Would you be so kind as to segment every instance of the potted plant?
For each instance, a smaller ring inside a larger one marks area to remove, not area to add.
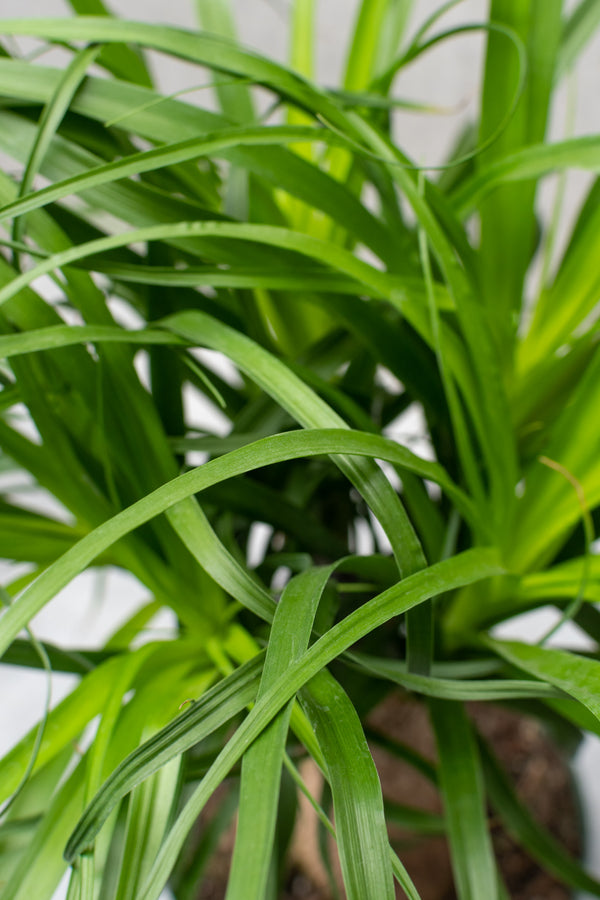
[[[526,710],[566,739],[600,731],[600,666],[594,654],[496,637],[491,627],[547,603],[558,610],[553,634],[571,620],[598,646],[598,559],[592,549],[600,500],[597,407],[598,185],[589,189],[563,251],[535,211],[538,186],[550,172],[599,169],[600,141],[596,135],[544,142],[553,94],[598,24],[598,4],[583,0],[568,17],[559,2],[492,2],[489,19],[457,29],[482,33],[487,44],[478,120],[466,126],[451,157],[436,170],[423,170],[407,155],[394,129],[396,76],[458,31],[444,27],[445,4],[415,32],[408,27],[410,4],[373,0],[359,4],[343,85],[335,90],[315,84],[311,62],[317,3],[299,0],[292,6],[290,68],[247,48],[237,39],[229,4],[198,0],[200,31],[120,21],[98,3],[73,2],[73,18],[4,20],[0,146],[11,161],[0,177],[3,228],[0,295],[3,465],[27,476],[55,504],[41,512],[7,488],[0,521],[6,558],[25,564],[5,583],[0,648],[5,663],[77,674],[77,687],[1,760],[0,898],[50,898],[69,866],[68,898],[156,899],[167,884],[178,898],[198,896],[206,865],[235,811],[237,827],[226,896],[230,900],[278,896],[302,782],[301,760],[311,757],[325,781],[322,796],[312,797],[323,831],[334,831],[345,894],[359,900],[420,896],[387,832],[388,811],[370,749],[381,743],[435,781],[444,805],[434,825],[446,834],[459,898],[508,897],[493,854],[487,804],[542,866],[571,887],[600,895],[600,884],[532,818],[464,707],[473,699]],[[91,651],[42,644],[28,623],[78,573],[105,565],[129,572],[148,590],[148,601],[103,645]],[[434,763],[399,739],[383,738],[366,721],[382,698],[399,688],[426,709],[438,748]],[[201,72],[193,84],[213,87],[220,109],[154,90],[146,55],[150,50],[189,62]],[[420,411],[432,453],[425,459],[393,436],[408,409]],[[14,56],[12,39],[27,36],[63,50],[62,68]],[[165,606],[175,615],[169,639],[143,640],[147,624]],[[230,786],[199,838],[196,820],[223,784]],[[431,830],[432,818],[403,810],[412,832]],[[268,526],[264,551],[248,559],[259,523]],[[527,280],[540,257],[543,276]]]

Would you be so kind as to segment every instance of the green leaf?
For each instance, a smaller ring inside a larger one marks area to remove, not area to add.
[[[34,896],[49,900],[66,868],[66,864],[62,854],[65,837],[75,825],[85,803],[86,759],[79,762],[71,777],[60,783],[64,770],[64,764],[55,771],[55,784],[57,788],[31,840],[4,890],[3,899],[22,900]],[[122,708],[119,723],[107,748],[106,762],[102,777],[136,746],[144,729],[151,730],[164,722],[177,707],[177,697],[196,690],[201,691],[208,681],[204,671],[186,676],[194,662],[193,657],[182,665],[179,661],[182,655],[182,647],[170,647],[170,651],[176,662],[167,668],[159,650],[151,660],[147,672],[141,671],[132,700]],[[92,691],[94,686],[93,672],[88,678]],[[197,645],[194,652],[197,658],[198,650]],[[67,734],[67,747],[71,740]],[[89,871],[84,873],[86,878],[90,875]],[[111,687],[118,683],[118,677]]]
[[[4,303],[38,277],[58,267],[66,266],[90,256],[141,241],[166,240],[207,237],[227,240],[236,239],[294,251],[317,262],[322,262],[345,275],[354,278],[377,296],[383,296],[395,305],[397,297],[394,282],[389,276],[357,258],[349,252],[330,243],[276,226],[242,224],[219,221],[186,221],[177,223],[153,225],[126,233],[102,238],[71,248],[46,259],[27,272],[20,275],[0,290],[0,303]]]
[[[574,596],[583,587],[585,599],[594,602],[600,601],[600,556],[593,555],[589,557],[578,557],[552,567],[546,571],[528,574],[521,578],[518,588],[518,599],[524,602],[557,599],[565,600]],[[583,584],[586,567],[589,567],[588,577]]]
[[[395,897],[380,782],[356,710],[341,687],[328,672],[322,671],[311,680],[301,693],[301,702],[312,723],[324,756],[326,774],[331,786],[335,815],[336,835],[345,887],[348,900],[381,900]]]
[[[195,701],[182,713],[131,754],[130,758],[117,767],[103,787],[102,792],[95,796],[104,800],[100,813],[96,812],[105,822],[115,801],[115,795],[119,799],[168,762],[198,742],[235,716],[255,698],[263,659],[259,656],[236,671]],[[81,835],[84,827],[82,819],[65,850],[65,856],[70,862],[80,853],[79,844],[83,842],[82,850],[90,841]],[[89,809],[97,808],[97,798]],[[130,764],[134,759],[135,767]]]
[[[108,659],[111,655],[110,651],[95,651],[76,649],[64,650],[46,642],[41,643],[50,662],[53,672],[62,672],[80,675],[84,675],[90,672],[100,664]],[[9,665],[23,666],[32,669],[40,668],[42,663],[29,640],[17,639],[11,645],[3,657],[3,662]]]
[[[439,758],[439,780],[444,803],[452,861],[458,896],[462,900],[478,900],[483,897],[496,898],[498,894],[495,864],[487,824],[481,766],[472,729],[463,707],[458,704],[440,700],[431,700],[430,705],[431,717],[435,732]]]
[[[88,674],[84,680],[63,701],[50,711],[44,734],[34,768],[34,772],[49,762],[71,742],[76,740],[89,722],[100,712],[108,697],[123,665],[123,659],[115,658],[104,663]],[[0,760],[0,800],[5,800],[16,788],[32,752],[37,728],[34,728]]]
[[[458,264],[454,250],[433,208],[428,201],[435,192],[419,189],[412,174],[400,162],[400,154],[389,144],[376,135],[363,123],[362,130],[388,164],[390,174],[409,202],[426,237],[456,305],[457,315],[468,349],[469,360],[475,375],[471,394],[467,395],[466,402],[474,413],[473,423],[486,459],[486,466],[490,476],[494,530],[501,534],[506,530],[512,505],[512,494],[516,480],[516,457],[513,434],[505,425],[511,417],[498,354],[492,338],[491,323],[483,314],[483,308],[475,298],[471,279],[475,278],[475,272],[465,272]]]
[[[271,862],[271,853],[267,850],[273,846],[281,772],[291,709],[289,703],[262,733],[243,756],[240,789],[240,801],[236,837],[227,891],[228,900],[260,899],[264,896]],[[261,698],[285,671],[291,662],[296,661],[306,649],[320,597],[331,572],[328,568],[310,570],[292,579],[286,587],[278,604],[273,623],[257,698]],[[263,852],[256,854],[257,846],[263,848]]]
[[[163,845],[142,894],[143,900],[157,897],[165,882],[187,834],[207,800],[232,766],[273,717],[299,689],[325,666],[363,636],[398,614],[431,597],[498,572],[498,567],[493,554],[488,551],[469,551],[409,577],[362,606],[332,628],[277,680],[276,684],[259,700],[217,759],[184,808]],[[111,781],[102,789],[86,812],[68,845],[67,856],[71,860],[90,844],[113,806],[128,789],[156,766],[156,754],[141,747],[120,769],[115,783]],[[172,742],[167,741],[169,752],[173,752]]]
[[[26,900],[34,895],[41,900],[51,900],[66,868],[61,852],[64,836],[77,820],[83,806],[83,787],[84,765],[80,763],[75,770],[56,792],[33,836],[8,880],[2,887],[2,900]]]
[[[314,0],[298,0],[293,4],[292,14],[290,46],[290,67],[309,79],[314,77],[314,51],[315,47],[314,32],[316,5]],[[295,111],[291,111],[294,115],[290,122],[299,114]]]
[[[129,803],[123,843],[123,857],[117,891],[118,900],[135,900],[138,891],[158,851],[178,798],[181,775],[181,759],[174,759],[142,784],[133,794]]]
[[[80,193],[103,184],[115,182],[123,178],[206,156],[222,156],[232,147],[277,145],[295,142],[342,144],[343,138],[319,126],[281,126],[240,126],[225,128],[207,135],[161,146],[153,149],[131,154],[119,160],[98,166],[43,188],[28,197],[22,197],[0,210],[0,219],[16,217],[34,209],[39,209],[59,199]]]
[[[387,0],[365,0],[360,5],[353,31],[353,38],[350,46],[346,63],[346,70],[343,87],[349,90],[364,90],[373,79],[376,67],[379,63],[377,56],[377,51],[386,16],[387,7],[393,5]]]
[[[5,559],[29,561],[39,564],[48,564],[62,554],[85,534],[85,529],[60,522],[48,517],[0,502],[0,542],[3,548],[3,555]]]
[[[579,57],[585,46],[595,33],[600,22],[600,5],[597,0],[581,0],[565,21],[563,27],[558,57],[556,74],[559,78],[568,73]]]
[[[594,450],[594,423],[589,414],[600,401],[600,353],[597,347],[587,368],[572,391],[568,403],[551,425],[551,434],[545,445],[543,457],[533,461],[526,473],[525,491],[515,510],[515,525],[512,545],[509,552],[510,565],[517,572],[545,565],[553,556],[576,523],[589,514],[600,503],[600,461]],[[526,546],[522,540],[526,533],[527,537]]]
[[[523,282],[534,251],[534,206],[536,185],[533,179],[529,184],[503,185],[480,204],[481,226],[481,270],[483,297],[494,323],[496,341],[505,371],[509,370],[514,347],[516,323],[521,312]],[[533,0],[528,5],[515,0],[492,0],[490,16],[493,20],[513,29],[526,46],[528,66],[525,87],[511,121],[497,140],[478,157],[478,169],[485,170],[499,158],[519,150],[524,146],[543,141],[562,24],[562,0]],[[513,46],[497,33],[489,32],[481,113],[481,136],[483,140],[495,130],[499,110],[507,109],[518,77],[519,62]]]
[[[569,360],[579,356],[575,349],[593,348],[594,344],[589,339],[589,329],[597,302],[599,279],[597,269],[593,264],[600,247],[598,232],[600,218],[597,199],[598,189],[593,186],[582,208],[568,248],[564,255],[552,285],[542,292],[536,304],[526,337],[521,346],[518,358],[519,368],[528,380],[545,380],[543,369],[551,362],[557,370],[568,368]],[[571,351],[566,358],[556,360],[557,352],[566,345],[571,347]],[[564,303],[565,291],[569,297],[569,304]]]
[[[192,498],[188,498],[167,511],[167,518],[185,545],[205,571],[209,573],[222,588],[262,619],[270,621],[273,614],[273,601],[269,594],[256,577],[249,573],[227,550],[218,538],[200,507]]]
[[[460,215],[464,216],[478,207],[482,198],[500,184],[531,179],[537,179],[553,172],[569,168],[585,170],[596,172],[600,171],[600,138],[596,135],[588,135],[559,142],[527,146],[509,155],[501,157],[466,181],[462,182],[453,196],[453,204]]]
[[[162,331],[146,329],[138,331],[121,329],[115,326],[107,325],[74,326],[68,325],[58,325],[39,329],[35,329],[17,334],[0,335],[0,358],[7,359],[13,356],[89,342],[112,342],[116,343],[174,345],[185,346],[185,342]]]
[[[324,172],[281,146],[270,146],[259,141],[258,149],[233,143],[222,151],[227,159],[244,167],[344,223],[356,236],[383,259],[392,261],[398,254],[398,242],[365,207],[345,188]],[[172,219],[187,219],[192,214],[205,214],[205,210],[196,203],[178,201],[162,192],[158,195],[146,185],[131,182],[114,185],[106,175],[108,187],[91,189],[87,200],[118,208],[123,217],[136,224],[165,219],[166,210],[173,210]],[[209,133],[219,127],[224,130],[231,129],[230,124],[216,116],[175,101],[165,100],[155,114],[142,116],[141,135],[155,141],[163,141],[165,132],[181,136],[181,141],[198,140],[198,117],[208,117],[204,127]],[[43,173],[54,181],[69,180],[80,170],[84,176],[91,170],[103,168],[100,158],[57,137],[50,148],[42,168]],[[26,158],[33,128],[29,122],[4,112],[5,128],[0,134],[1,143],[6,151],[17,158]],[[121,109],[124,92],[133,91],[132,106],[140,99],[137,91],[124,85],[114,93],[110,82],[98,80],[99,95],[96,101],[92,93],[90,114],[103,118],[108,110]],[[44,71],[44,77],[35,82],[35,94],[45,98],[47,84],[53,82],[52,69]],[[0,58],[0,87],[3,74],[10,85],[25,74],[19,67],[4,74]],[[327,129],[316,129],[319,138],[335,143],[339,141],[339,136],[328,137]],[[152,210],[155,215],[142,217],[142,212]],[[88,100],[80,110],[88,115]],[[74,97],[73,108],[78,109],[78,96]],[[194,117],[189,118],[189,109],[194,109]],[[255,264],[256,260],[250,257],[247,264]],[[163,105],[168,106],[168,115],[164,114]],[[241,262],[236,257],[231,262]],[[104,96],[108,87],[109,97]]]
[[[499,679],[495,680],[459,680],[420,675],[407,670],[406,664],[400,661],[383,659],[360,653],[352,653],[347,656],[361,668],[370,674],[400,685],[409,691],[444,700],[463,701],[494,701],[538,697],[564,697],[563,692],[534,680]]]
[[[119,78],[146,86],[151,87],[152,81],[142,56],[139,52],[128,46],[119,44],[103,47],[100,56],[100,63],[117,78]],[[107,16],[111,15],[101,0],[68,0],[75,13],[80,16],[88,16],[93,15]]]
[[[485,645],[510,663],[525,671],[536,679],[556,686],[575,699],[590,711],[595,718],[600,720],[600,663],[595,660],[589,659],[571,651],[552,649],[511,641],[498,641],[485,637]]]
[[[204,30],[227,39],[233,43],[236,43],[236,31],[229,0],[196,0],[196,7],[201,24]],[[218,85],[216,91],[222,111],[231,121],[243,123],[253,121],[255,117],[251,95],[246,85],[242,84]]]
[[[378,457],[396,463],[442,484],[456,498],[463,497],[462,492],[454,487],[437,464],[423,461],[395,443],[377,436],[342,430],[312,430],[280,435],[264,439],[206,464],[169,482],[97,528],[79,542],[44,572],[38,578],[4,614],[0,639],[0,654],[4,652],[25,624],[63,587],[101,553],[135,528],[189,496],[220,481],[269,464],[303,456],[344,453]]]
[[[35,140],[31,149],[19,187],[19,195],[24,196],[31,190],[34,180],[40,169],[40,165],[56,131],[84,77],[88,68],[99,53],[100,47],[93,46],[79,52],[65,70],[59,82],[55,93],[44,108],[39,122]],[[23,222],[15,222],[12,235],[14,241],[19,241],[23,232]]]
[[[194,313],[182,313],[162,323],[182,336],[220,350],[236,362],[242,371],[246,371],[264,391],[268,393],[306,428],[345,427],[344,421],[286,367],[248,338],[212,320],[197,317]],[[338,463],[341,469],[356,486],[379,519],[390,540],[400,572],[412,573],[425,565],[425,559],[419,541],[397,496],[385,478],[375,469],[373,464],[359,465],[350,460],[340,459]]]

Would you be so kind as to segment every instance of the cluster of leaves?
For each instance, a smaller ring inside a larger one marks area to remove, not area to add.
[[[427,771],[439,786],[459,897],[505,897],[489,840],[486,801],[539,862],[569,884],[600,896],[600,886],[531,819],[465,714],[464,702],[475,699],[516,704],[571,734],[600,733],[600,664],[593,655],[491,638],[488,628],[521,612],[550,603],[597,642],[600,568],[591,548],[600,505],[597,409],[600,402],[600,368],[595,311],[600,288],[600,192],[593,183],[563,252],[555,253],[554,230],[536,220],[536,190],[545,175],[570,168],[600,169],[600,140],[595,135],[544,144],[550,101],[600,19],[600,3],[583,0],[567,20],[560,0],[492,0],[490,20],[461,28],[483,32],[487,46],[479,120],[464,131],[450,165],[425,178],[393,139],[395,75],[456,30],[441,29],[443,8],[407,41],[408,2],[362,0],[341,91],[325,90],[312,83],[315,0],[296,0],[291,15],[291,68],[285,68],[239,44],[226,0],[197,0],[201,32],[118,21],[96,0],[72,2],[74,18],[4,21],[4,35],[34,37],[69,54],[63,70],[10,55],[8,40],[0,60],[1,150],[19,165],[19,180],[0,172],[4,254],[0,258],[1,441],[4,470],[25,473],[69,514],[61,519],[30,510],[15,490],[1,499],[0,532],[6,558],[29,565],[5,588],[0,643],[4,663],[76,673],[78,687],[0,761],[0,898],[50,898],[70,863],[69,899],[156,900],[167,882],[179,900],[194,896],[220,832],[238,809],[237,833],[227,894],[228,900],[276,897],[297,800],[299,754],[313,756],[328,786],[319,813],[324,828],[334,829],[347,896],[356,900],[394,898],[394,879],[413,900],[419,896],[388,838],[381,788],[364,733],[365,716],[386,693],[399,687],[426,702],[440,751],[434,769],[398,743],[394,751]],[[43,645],[21,630],[77,574],[100,565],[126,569],[148,589],[148,602],[103,646],[92,652]],[[189,61],[214,88],[220,113],[155,91],[144,53],[149,49]],[[421,459],[393,436],[406,409],[419,407],[436,461]],[[199,842],[192,828],[209,798],[226,778],[231,795]],[[145,628],[163,606],[176,614],[177,631],[170,640],[139,642]],[[228,422],[217,434],[183,402],[191,387]],[[270,526],[269,544],[258,565],[248,566],[248,548],[258,522]],[[534,257],[547,259],[539,290],[524,290]],[[44,274],[60,299],[50,303],[38,289]],[[209,367],[206,348],[228,360],[228,369]],[[140,352],[149,360],[148,384],[138,376]],[[256,113],[257,92],[269,98],[266,114]],[[185,465],[200,450],[205,464]]]

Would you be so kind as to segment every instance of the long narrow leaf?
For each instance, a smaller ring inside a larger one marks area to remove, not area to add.
[[[189,496],[226,478],[233,477],[263,466],[302,456],[343,453],[373,456],[406,465],[410,469],[442,481],[446,489],[451,483],[441,474],[436,464],[421,461],[407,450],[377,436],[342,430],[322,431],[316,429],[267,438],[211,462],[165,485],[97,528],[83,539],[41,575],[5,613],[1,620],[0,653],[4,652],[27,622],[63,587],[101,553],[135,528]],[[450,486],[452,493],[461,498],[462,492]]]
[[[388,844],[380,782],[357,713],[344,691],[328,672],[322,670],[301,692],[302,703],[315,728],[316,736],[322,749],[332,792],[336,826],[336,834],[345,886],[348,900],[381,900],[394,897],[392,870],[389,859]]]
[[[159,893],[184,838],[209,796],[232,766],[273,717],[294,694],[326,665],[359,639],[396,615],[438,594],[501,572],[493,555],[488,551],[469,551],[450,560],[445,561],[409,577],[364,605],[332,628],[280,677],[272,688],[261,698],[220,755],[180,816],[162,849],[149,880],[144,900]],[[153,771],[157,756],[143,748],[134,753],[127,764],[122,766],[114,783],[107,783],[83,816],[67,847],[66,856],[72,860],[91,842],[114,805],[140,777],[140,772]]]
[[[482,772],[472,728],[461,705],[435,699],[429,703],[438,748],[440,784],[444,802],[452,860],[459,900],[478,900],[482,897],[497,898],[495,864],[486,819]]]
[[[283,756],[291,709],[289,705],[273,721],[248,750],[243,757],[237,832],[227,892],[227,900],[260,900],[264,896],[271,859],[267,848],[272,848]],[[310,570],[290,581],[282,595],[275,614],[257,698],[262,697],[289,665],[306,650],[319,600],[330,573],[329,567],[321,570]],[[257,845],[266,850],[260,854],[255,853]]]
[[[556,649],[544,648],[514,641],[496,641],[486,637],[485,642],[492,650],[512,664],[538,679],[554,685],[580,702],[596,719],[600,720],[600,662],[576,654]]]

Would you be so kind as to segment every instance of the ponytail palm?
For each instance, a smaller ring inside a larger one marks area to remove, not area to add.
[[[0,59],[0,147],[10,163],[1,175],[0,342],[3,464],[52,496],[63,516],[29,510],[18,491],[2,495],[0,523],[6,558],[28,564],[3,586],[0,646],[4,663],[77,674],[73,691],[0,761],[0,900],[50,897],[70,866],[69,898],[158,898],[165,884],[182,900],[197,892],[211,847],[237,808],[238,822],[227,899],[276,897],[302,780],[297,759],[310,755],[326,781],[320,824],[335,834],[346,894],[353,900],[393,900],[396,880],[411,899],[420,896],[387,836],[386,808],[365,732],[367,714],[393,688],[408,691],[427,705],[439,751],[435,767],[459,898],[505,897],[489,838],[486,801],[541,865],[573,887],[600,895],[599,884],[530,818],[464,711],[468,700],[499,701],[528,709],[573,733],[600,733],[598,615],[600,569],[593,551],[600,506],[598,304],[598,184],[593,180],[563,251],[536,212],[540,183],[555,172],[600,170],[600,140],[596,134],[546,142],[551,100],[599,22],[598,3],[583,0],[568,17],[559,0],[492,0],[490,18],[458,30],[483,33],[487,45],[478,121],[469,123],[452,159],[423,172],[396,137],[394,90],[406,67],[456,33],[444,30],[444,8],[410,38],[409,3],[363,0],[340,90],[318,86],[312,67],[316,3],[296,0],[290,17],[291,67],[243,47],[228,3],[199,0],[197,31],[118,20],[96,3],[73,3],[73,19],[6,19],[3,34],[60,46],[69,56],[62,70],[5,53]],[[41,645],[29,623],[77,574],[109,565],[129,573],[145,587],[147,601],[110,641],[92,651]],[[153,85],[147,51],[188,62],[215,91],[217,112],[180,95],[164,96]],[[548,603],[557,609],[554,644],[499,640],[491,626]],[[425,460],[400,435],[408,410],[419,410],[431,452]],[[230,795],[199,844],[193,826],[212,795],[225,782]],[[594,648],[586,656],[558,647],[566,620],[574,620]],[[166,606],[177,622],[169,639],[144,641],[145,626]],[[270,537],[257,562],[250,552],[261,522]],[[543,278],[531,275],[542,257]]]

